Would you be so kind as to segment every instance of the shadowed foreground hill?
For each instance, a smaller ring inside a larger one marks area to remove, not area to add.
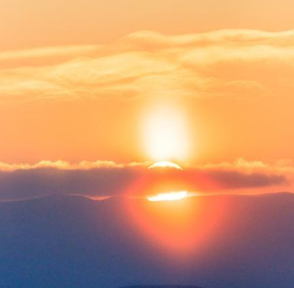
[[[204,201],[217,201],[224,197],[228,199],[228,216],[201,256],[191,250],[189,263],[177,262],[168,254],[164,254],[160,246],[151,245],[141,234],[140,229],[131,222],[123,199],[112,199],[104,201],[93,201],[85,198],[52,196],[45,198],[19,202],[0,203],[0,288],[108,288],[151,283],[163,285],[167,283],[174,284],[193,285],[210,288],[275,288],[279,287],[292,288],[294,281],[294,194],[281,194],[258,196],[224,196],[204,197]],[[197,197],[191,199],[197,208]],[[132,200],[134,205],[140,200]]]

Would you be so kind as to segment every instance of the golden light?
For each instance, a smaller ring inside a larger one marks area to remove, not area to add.
[[[161,193],[154,196],[147,197],[148,200],[152,202],[163,201],[174,201],[183,199],[187,197],[188,196],[188,192],[186,191],[177,191],[179,192],[175,192]]]
[[[188,150],[188,141],[187,124],[185,120],[185,115],[179,111],[180,110],[174,107],[169,106],[167,107],[160,107],[150,113],[147,118],[145,124],[145,137],[144,142],[149,155],[151,158],[157,161],[165,161],[169,159],[185,160],[187,158]]]
[[[190,197],[190,193],[181,193],[177,194],[161,193],[167,195],[157,195],[147,201],[142,199],[129,199],[125,201],[126,208],[129,213],[131,221],[139,228],[138,233],[148,241],[155,247],[157,252],[159,244],[163,253],[167,252],[169,256],[174,256],[179,260],[181,257],[188,258],[191,252],[202,253],[208,245],[211,240],[215,239],[215,234],[221,226],[219,225],[223,220],[224,216],[227,212],[225,199],[205,197],[201,196],[197,197]],[[169,201],[171,198],[180,201]]]
[[[182,170],[184,169],[180,166],[172,162],[166,161],[159,161],[161,162],[157,162],[148,167],[149,169],[158,168],[172,168],[180,170]]]

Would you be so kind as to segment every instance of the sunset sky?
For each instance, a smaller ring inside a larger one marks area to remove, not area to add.
[[[291,135],[294,116],[292,112],[294,87],[292,82],[294,50],[294,33],[291,29],[290,14],[294,2],[284,1],[271,5],[264,1],[117,1],[76,1],[70,4],[66,1],[5,1],[1,3],[0,16],[1,47],[0,108],[0,158],[4,169],[12,170],[11,165],[24,164],[28,169],[39,162],[47,161],[48,165],[59,166],[50,162],[65,161],[70,165],[82,162],[110,161],[125,165],[163,160],[175,161],[183,165],[202,167],[207,165],[237,170],[244,168],[262,166],[261,171],[268,177],[278,173],[282,177],[291,177],[294,139]]]
[[[129,199],[122,209],[129,215],[130,223],[160,247],[165,246],[177,252],[190,251],[196,247],[210,247],[208,243],[218,237],[226,238],[230,225],[241,235],[249,227],[251,211],[257,217],[270,217],[266,212],[261,215],[244,204],[261,195],[283,197],[281,192],[294,192],[294,112],[294,31],[293,18],[294,2],[289,0],[274,1],[256,0],[107,0],[1,0],[0,8],[0,203],[11,203],[42,198],[52,195],[79,196],[105,204],[110,198]],[[183,194],[168,194],[174,200],[183,195],[184,201],[171,208],[148,202],[139,202],[158,194],[178,192]],[[240,213],[233,204],[236,195],[244,197],[241,207],[246,206],[242,233],[227,219]],[[167,167],[151,167],[161,161],[168,161]],[[211,280],[209,287],[217,287],[218,280]],[[218,279],[221,270],[215,270],[214,279]],[[245,284],[238,286],[226,286],[233,288],[248,288]],[[266,199],[266,207],[276,207]],[[211,201],[201,196],[212,196]],[[224,284],[239,283],[229,280]]]

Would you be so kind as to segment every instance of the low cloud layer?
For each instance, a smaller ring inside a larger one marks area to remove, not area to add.
[[[0,201],[7,201],[21,200],[49,195],[78,195],[100,200],[108,197],[117,196],[145,197],[153,186],[166,187],[167,182],[171,189],[186,189],[193,193],[198,193],[202,195],[215,194],[255,194],[286,191],[291,191],[294,170],[290,163],[285,161],[272,165],[265,164],[261,162],[248,162],[241,159],[233,163],[226,163],[184,167],[184,170],[170,169],[163,170],[159,169],[148,169],[148,163],[133,163],[125,165],[107,161],[95,162],[82,162],[75,164],[61,161],[55,162],[44,161],[33,165],[26,164],[14,165],[1,163],[0,182]]]
[[[137,97],[170,96],[174,95],[196,97],[221,96],[269,96],[283,94],[287,95],[293,92],[292,77],[294,70],[292,63],[294,58],[294,31],[276,32],[269,32],[250,30],[222,30],[198,34],[175,36],[166,36],[155,32],[145,31],[132,34],[106,45],[94,45],[53,47],[16,51],[6,51],[0,55],[0,103],[23,102],[40,100],[61,101],[75,100],[82,98],[104,99],[115,98],[132,99]]]

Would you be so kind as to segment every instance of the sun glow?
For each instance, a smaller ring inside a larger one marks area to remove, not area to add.
[[[154,196],[147,197],[148,200],[152,202],[163,201],[174,201],[183,199],[187,197],[188,196],[188,192],[186,191],[177,191],[179,192],[175,192],[161,193]]]
[[[145,132],[145,139],[144,141],[148,152],[152,159],[159,161],[165,161],[168,159],[185,160],[187,156],[188,148],[187,126],[185,122],[185,116],[181,114],[178,110],[173,107],[161,107],[149,114],[147,118]]]

